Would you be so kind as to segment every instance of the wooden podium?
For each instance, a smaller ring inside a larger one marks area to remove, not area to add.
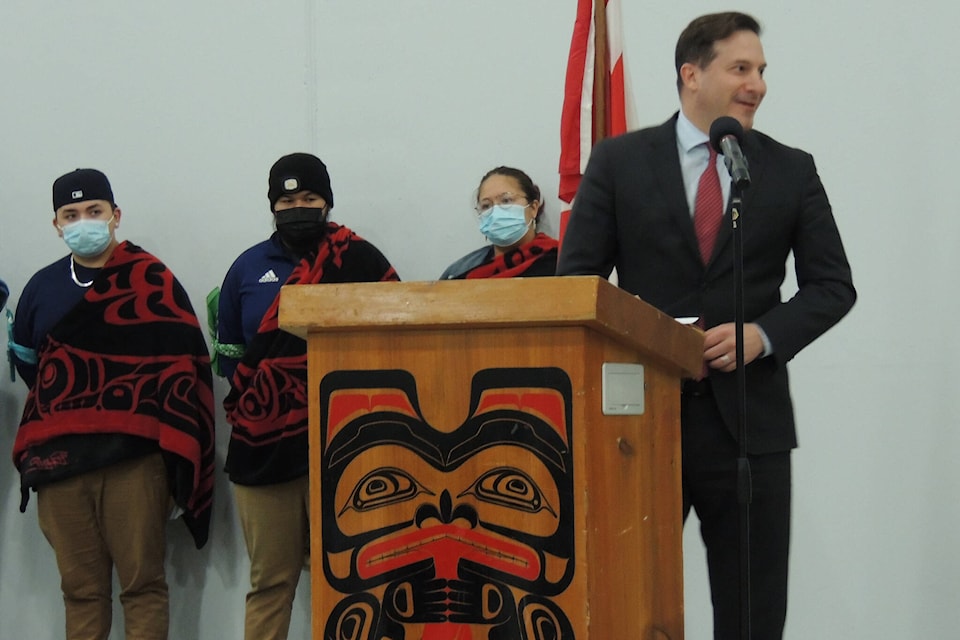
[[[703,336],[596,276],[466,281],[302,285],[283,287],[279,326],[308,339],[310,423],[312,615],[313,638],[335,640],[598,640],[681,639],[683,635],[679,402],[680,378],[700,373]]]

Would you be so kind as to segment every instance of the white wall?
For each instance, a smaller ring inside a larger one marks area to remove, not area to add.
[[[50,226],[50,187],[55,177],[78,166],[97,166],[109,175],[124,215],[121,233],[163,258],[183,281],[197,307],[240,251],[269,233],[266,174],[275,158],[292,151],[315,151],[331,167],[337,218],[381,247],[405,280],[429,279],[481,240],[470,217],[470,196],[483,172],[501,163],[525,168],[547,193],[551,230],[555,228],[560,104],[576,0],[486,0],[482,2],[303,0],[128,3],[118,0],[44,1],[0,3],[0,217],[0,274],[16,296],[31,274],[66,251]],[[948,165],[957,155],[958,63],[953,44],[960,6],[946,0],[918,0],[907,9],[888,1],[863,9],[833,0],[743,2],[764,24],[769,90],[756,127],[815,154],[846,242],[860,298],[850,317],[795,359],[791,369],[802,445],[794,455],[796,496],[788,638],[949,638],[957,635],[960,507],[957,498],[958,332],[952,327],[960,306],[951,284],[960,264],[955,248],[960,230]],[[170,527],[171,638],[240,638],[248,567],[228,484],[220,473],[213,531],[209,546],[197,553],[181,524]],[[0,637],[54,638],[62,633],[63,615],[54,557],[36,524],[35,500],[21,516],[17,474],[10,463],[0,465]],[[626,52],[641,124],[658,124],[676,109],[672,57],[676,36],[692,17],[729,6],[708,0],[623,1]],[[686,530],[687,638],[709,638],[709,599],[695,521]],[[0,376],[0,452],[8,457],[25,394],[22,384]],[[291,638],[307,638],[309,588],[300,589]],[[221,467],[228,429],[220,416],[218,446]],[[119,614],[111,638],[122,638]]]

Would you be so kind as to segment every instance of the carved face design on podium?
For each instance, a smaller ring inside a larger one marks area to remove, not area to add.
[[[425,423],[419,408],[414,379],[405,371],[332,372],[321,381],[323,571],[328,584],[345,595],[327,621],[325,637],[338,640],[482,638],[573,638],[570,623],[550,598],[566,590],[574,574],[573,479],[571,443],[571,384],[564,371],[552,368],[483,370],[473,377],[469,417],[456,429],[443,431]]]

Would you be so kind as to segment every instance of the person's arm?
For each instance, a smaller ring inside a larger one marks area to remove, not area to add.
[[[852,307],[856,298],[851,272],[831,207],[811,156],[804,154],[801,175],[802,184],[801,197],[792,246],[798,292],[789,300],[779,304],[755,319],[769,340],[774,355],[781,364],[789,361],[801,350],[840,320]]]
[[[354,238],[349,251],[351,268],[345,269],[344,273],[349,275],[346,281],[363,282],[396,281],[400,279],[395,269],[389,261],[374,245],[367,241],[359,238]]]
[[[492,259],[493,251],[492,246],[486,246],[472,251],[459,259],[446,268],[439,278],[439,280],[457,279],[462,278],[470,271],[482,264]]]
[[[240,274],[238,269],[231,268],[226,275],[220,290],[217,318],[217,343],[227,345],[245,345],[243,330],[240,287]],[[231,383],[240,358],[218,349],[218,361],[222,374]]]
[[[28,388],[32,388],[36,381],[38,367],[37,354],[38,342],[33,335],[33,325],[31,314],[27,311],[30,307],[27,290],[21,297],[13,323],[11,333],[12,343],[8,345],[8,353],[12,360],[17,372]]]
[[[561,247],[556,275],[597,275],[605,278],[609,276],[613,268],[617,250],[614,177],[614,169],[610,151],[610,140],[604,140],[594,147],[576,195]]]

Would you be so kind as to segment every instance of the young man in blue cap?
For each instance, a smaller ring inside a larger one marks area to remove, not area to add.
[[[53,185],[54,226],[70,253],[37,272],[26,285],[17,307],[13,351],[16,365],[29,390],[12,457],[21,475],[23,512],[32,489],[37,492],[39,526],[56,554],[66,613],[66,638],[106,638],[112,626],[112,570],[118,572],[127,638],[166,640],[169,612],[165,567],[165,526],[175,502],[199,547],[206,541],[210,518],[213,460],[213,404],[209,360],[203,336],[184,289],[162,262],[130,242],[118,242],[115,234],[122,215],[105,174],[93,169],[78,169],[58,178]]]

